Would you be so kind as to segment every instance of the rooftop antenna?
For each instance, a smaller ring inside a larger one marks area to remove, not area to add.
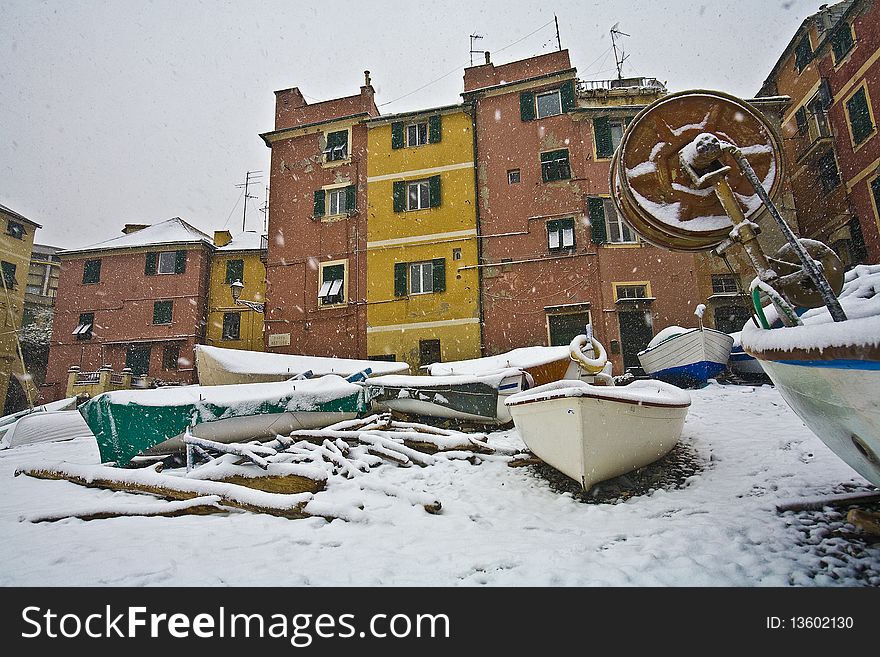
[[[269,202],[268,198],[269,192],[269,187],[268,184],[265,188],[265,195],[264,204],[258,210],[264,215],[263,228],[263,232],[267,232],[268,228],[268,210]]]
[[[558,20],[556,15],[554,13],[554,19],[556,31],[556,35],[558,50],[560,51],[562,50],[560,37],[559,30]]]
[[[628,56],[624,54],[622,47],[618,55],[618,49],[616,45],[615,35],[617,35],[629,37],[629,35],[618,30],[619,22],[612,27],[610,31],[618,76],[618,80],[622,80],[622,65]]]
[[[248,198],[256,200],[257,196],[249,195],[248,190],[250,185],[258,182],[261,177],[261,171],[246,171],[246,181],[242,184],[236,185],[236,187],[244,187],[244,202],[243,215],[242,232],[245,232],[247,205]]]
[[[484,37],[475,33],[470,35],[470,65],[473,66],[473,55],[479,53],[483,54],[487,51],[479,50],[474,50],[474,41],[478,39],[482,39]]]

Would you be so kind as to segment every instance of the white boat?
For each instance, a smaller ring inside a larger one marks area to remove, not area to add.
[[[502,425],[511,422],[511,416],[504,402],[511,395],[528,388],[529,384],[527,375],[520,369],[508,368],[491,374],[472,375],[420,376],[392,375],[370,377],[365,380],[366,396],[376,410],[389,410],[412,416],[448,419],[491,425]]]
[[[730,334],[734,341],[730,354],[728,364],[728,368],[732,374],[748,380],[767,379],[766,374],[763,369],[760,362],[752,356],[744,351],[741,344],[741,332],[735,332]]]
[[[16,421],[5,427],[0,436],[0,449],[13,448],[37,443],[62,441],[82,437],[93,437],[93,434],[77,410],[58,410],[57,411],[39,412],[28,414],[21,417]]]
[[[709,379],[723,371],[727,365],[734,339],[728,334],[713,329],[701,327],[688,329],[677,326],[671,326],[660,331],[649,343],[646,349],[637,354],[645,373],[654,378],[685,387],[699,387],[705,385]]]
[[[515,368],[528,372],[536,386],[565,378],[577,378],[576,373],[577,367],[571,359],[568,346],[535,346],[519,348],[493,356],[457,361],[433,363],[426,368],[431,376],[464,375],[482,375],[494,373],[504,369]]]
[[[625,386],[591,385],[584,382],[566,380],[548,384],[511,396],[506,401],[518,433],[530,451],[557,470],[580,483],[585,491],[597,483],[647,465],[666,455],[679,440],[690,402],[689,394],[677,387],[657,380],[637,380]]]
[[[802,326],[777,326],[778,313],[771,307],[763,309],[769,329],[759,328],[750,323],[744,327],[741,340],[745,351],[756,358],[790,407],[826,445],[857,472],[876,486],[880,486],[880,265],[857,266],[847,274],[838,301],[848,317],[845,321],[833,322],[826,307],[809,310],[801,315]]]
[[[310,377],[332,374],[345,378],[368,369],[377,375],[409,372],[408,363],[283,354],[231,349],[196,344],[195,350],[196,368],[200,385],[209,386],[248,383],[276,382],[304,376]]]

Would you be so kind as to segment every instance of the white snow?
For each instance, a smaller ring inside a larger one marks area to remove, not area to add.
[[[427,369],[432,376],[458,374],[484,374],[496,372],[503,369],[510,368],[524,369],[547,364],[562,359],[567,360],[569,356],[569,346],[546,347],[542,346],[534,346],[515,349],[498,355],[481,358],[431,364]]]
[[[512,405],[530,401],[552,399],[564,397],[598,397],[644,403],[657,403],[675,405],[690,405],[691,399],[687,392],[673,385],[656,380],[637,380],[625,386],[597,386],[588,384],[582,381],[566,381],[562,380],[545,384],[523,392],[512,395],[505,400],[505,404]]]
[[[658,332],[648,343],[647,348],[651,348],[672,337],[678,335],[688,332],[695,329],[684,328],[676,325],[672,325],[665,328]]]
[[[506,378],[522,375],[518,368],[507,368],[484,374],[429,376],[389,375],[368,378],[365,383],[369,386],[377,386],[423,388],[444,387],[477,383],[482,383],[489,386],[496,387]]]
[[[245,231],[234,236],[230,242],[221,247],[214,247],[218,251],[257,251],[261,249],[263,235],[255,231]]]
[[[511,468],[498,456],[474,465],[465,460],[435,457],[429,467],[382,465],[353,479],[335,479],[307,505],[308,512],[350,517],[350,521],[315,518],[293,520],[253,513],[166,518],[129,517],[90,521],[72,520],[35,524],[19,519],[145,504],[152,498],[12,475],[23,464],[49,465],[63,461],[96,466],[99,456],[93,439],[31,445],[0,452],[0,550],[0,586],[698,586],[880,586],[880,546],[846,540],[832,512],[778,513],[775,506],[783,501],[868,489],[868,484],[820,442],[796,417],[773,388],[712,385],[690,392],[692,403],[680,442],[704,467],[680,489],[658,490],[615,504],[586,504],[554,491],[532,468]],[[522,448],[515,430],[489,434],[492,445]],[[432,516],[420,506],[430,499],[442,502],[442,512]],[[200,493],[217,494],[204,481],[195,486]]]
[[[206,234],[179,218],[176,217],[115,238],[79,248],[61,251],[60,254],[65,254],[97,250],[116,249],[151,246],[171,246],[190,243],[204,243],[212,246],[212,239]]]

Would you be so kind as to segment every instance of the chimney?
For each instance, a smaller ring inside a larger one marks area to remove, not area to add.
[[[488,51],[487,51],[483,54],[485,54],[485,64],[490,64],[491,62],[490,56],[490,52]]]
[[[364,71],[364,76],[365,80],[364,82],[364,86],[371,86],[371,83],[370,72],[367,70]]]
[[[125,224],[124,228],[122,229],[122,233],[127,235],[136,232],[150,226],[147,224]]]
[[[232,236],[230,231],[226,230],[215,230],[213,240],[215,247],[221,247],[225,246],[232,241]]]
[[[371,84],[370,72],[367,70],[364,71],[364,85],[360,87],[360,94],[363,105],[363,111],[371,112],[371,110],[375,110],[374,90]]]

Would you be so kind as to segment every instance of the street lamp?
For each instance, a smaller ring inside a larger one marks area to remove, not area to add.
[[[246,306],[252,310],[261,313],[265,313],[265,304],[263,303],[240,299],[241,293],[244,287],[243,283],[239,280],[235,280],[230,286],[232,297],[235,304]]]

